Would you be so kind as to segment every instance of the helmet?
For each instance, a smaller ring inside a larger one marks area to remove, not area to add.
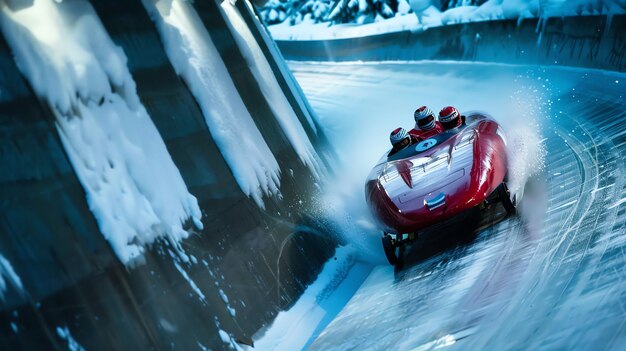
[[[462,122],[461,116],[459,112],[456,108],[451,106],[447,106],[442,109],[439,113],[439,120],[444,128],[445,129],[450,129],[455,128],[461,126]]]
[[[425,106],[422,106],[416,110],[415,109],[414,116],[417,127],[422,130],[432,130],[435,126],[435,117],[431,109]]]
[[[390,137],[390,141],[394,148],[395,148],[399,149],[407,146],[410,145],[411,139],[408,133],[405,129],[400,127],[401,128],[397,128],[391,132]]]

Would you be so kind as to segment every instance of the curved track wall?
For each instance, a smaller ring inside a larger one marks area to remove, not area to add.
[[[451,60],[476,61],[540,65],[554,65],[575,66],[610,70],[622,72],[626,71],[626,15],[610,16],[594,16],[536,19],[527,19],[519,23],[515,20],[504,20],[470,23],[431,28],[425,31],[415,32],[406,31],[356,38],[331,40],[277,41],[278,46],[286,59],[308,61],[357,61],[414,60]]]
[[[64,349],[67,344],[56,329],[67,327],[74,339],[87,349],[197,349],[199,344],[212,349],[227,348],[220,330],[234,340],[246,341],[260,328],[270,322],[278,311],[290,305],[316,276],[337,245],[332,233],[323,232],[320,218],[314,216],[313,200],[318,190],[310,170],[302,164],[278,123],[226,25],[215,1],[197,2],[194,6],[217,46],[237,89],[259,129],[284,172],[281,178],[281,199],[266,199],[264,211],[241,191],[208,129],[199,106],[187,86],[174,72],[155,27],[140,1],[96,1],[91,3],[111,38],[124,52],[139,95],[189,190],[198,200],[202,213],[203,230],[195,233],[183,242],[184,251],[198,260],[193,264],[179,266],[171,256],[167,242],[159,242],[145,253],[145,263],[135,267],[126,267],[121,264],[100,231],[57,132],[54,116],[46,103],[38,99],[27,82],[20,74],[6,41],[0,37],[0,252],[12,265],[23,284],[23,292],[9,285],[0,302],[0,349]],[[282,57],[270,53],[264,41],[266,56],[313,145],[319,150],[325,149],[325,137],[305,123],[312,113],[294,79],[280,71]],[[262,38],[258,25],[242,0],[236,5],[257,37]],[[200,300],[189,280],[205,295],[205,301]]]

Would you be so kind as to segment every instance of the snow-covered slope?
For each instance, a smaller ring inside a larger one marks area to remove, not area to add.
[[[304,129],[281,88],[267,60],[249,28],[236,7],[230,1],[226,0],[220,5],[228,20],[227,24],[234,35],[236,42],[260,87],[263,94],[292,146],[297,153],[302,163],[309,167],[315,174],[319,174],[319,164],[316,153]]]
[[[90,208],[98,222],[100,229],[123,264],[130,264],[141,258],[146,246],[158,239],[165,239],[175,246],[190,234],[182,226],[190,218],[197,228],[202,228],[200,208],[195,197],[190,194],[170,156],[160,135],[137,96],[135,84],[127,67],[125,53],[112,42],[92,8],[86,1],[56,3],[51,0],[36,0],[31,7],[13,12],[6,4],[2,4],[1,26],[19,68],[38,96],[48,104],[56,118],[57,128],[67,154],[85,191]]]
[[[322,40],[344,38],[351,38],[406,30],[415,31],[421,31],[436,26],[482,21],[508,19],[516,19],[520,21],[526,18],[571,16],[605,14],[626,14],[626,0],[488,0],[479,6],[467,5],[463,2],[457,2],[458,6],[441,11],[439,2],[430,0],[410,0],[412,13],[403,13],[399,11],[395,16],[362,25],[354,25],[358,22],[332,25],[331,17],[327,16],[320,20],[315,20],[310,16],[296,22],[287,20],[268,26],[275,40]],[[266,13],[262,8],[261,13]]]
[[[243,192],[255,200],[259,206],[264,207],[263,197],[279,194],[280,178],[280,169],[276,160],[248,111],[228,73],[227,69],[200,18],[191,4],[180,0],[143,0],[144,5],[159,30],[167,54],[175,70],[187,84],[201,108],[207,124],[211,133]]]

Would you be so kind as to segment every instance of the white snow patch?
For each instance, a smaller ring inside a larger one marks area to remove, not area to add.
[[[189,276],[187,272],[182,268],[178,262],[174,261],[175,266],[176,268],[183,277],[189,284],[193,291],[197,294],[201,301],[205,302],[206,304],[206,300],[205,296],[195,283]]]
[[[224,343],[230,344],[231,342],[231,341],[230,337],[228,333],[221,329],[219,331],[219,335],[221,339]]]
[[[442,25],[450,24],[482,21],[506,19],[516,19],[519,21],[525,18],[532,18],[540,16],[540,5],[539,0],[490,0],[479,6],[463,6],[450,9],[442,14]]]
[[[227,296],[222,289],[219,289],[219,294],[224,303],[227,304],[229,303],[228,297]]]
[[[223,343],[224,343],[230,346],[230,349],[237,350],[237,351],[242,350],[244,350],[244,348],[240,347],[227,332],[218,327],[219,330],[218,333]],[[245,347],[246,350],[250,350],[253,348]]]
[[[69,328],[66,326],[62,328],[58,326],[57,325],[56,331],[58,336],[62,339],[66,340],[68,345],[68,349],[71,351],[85,351],[85,349],[71,336]]]
[[[21,292],[23,291],[23,286],[20,278],[17,274],[8,260],[2,255],[0,255],[0,300],[4,300],[4,294],[7,288],[7,280],[11,283],[14,288]]]
[[[469,22],[471,21],[473,12],[475,12],[478,6],[462,6],[458,7],[452,8],[441,14],[441,21],[442,25],[446,25],[453,24]]]
[[[242,100],[218,52],[200,18],[191,4],[181,0],[141,0],[157,27],[169,58],[175,70],[187,84],[195,97],[202,111],[212,136],[233,173],[238,184],[244,193],[252,198],[260,207],[264,207],[263,196],[279,195],[280,171],[278,164]]]
[[[402,16],[396,16],[386,20],[359,25],[349,24],[338,24],[330,26],[328,23],[315,23],[310,20],[304,20],[299,24],[292,26],[287,21],[267,27],[275,40],[322,40],[359,37],[413,29],[419,27],[418,18],[410,14]]]
[[[236,7],[228,0],[224,0],[221,4],[221,8],[227,18],[227,22],[235,40],[259,85],[264,96],[282,128],[287,138],[299,156],[301,162],[312,170],[315,175],[319,175],[320,168],[317,155],[304,129],[276,79],[270,65],[249,28]]]
[[[231,316],[235,317],[236,315],[236,310],[230,306],[228,297],[227,296],[222,289],[219,289],[218,291],[220,296],[222,300],[225,304],[228,311]]]
[[[170,156],[160,135],[137,96],[135,84],[126,65],[127,58],[121,49],[113,43],[90,4],[83,1],[56,3],[50,0],[37,0],[29,7],[14,13],[4,4],[0,15],[2,32],[13,52],[17,65],[38,95],[47,102],[56,118],[58,131],[67,154],[86,193],[89,206],[97,220],[101,231],[123,264],[135,263],[141,258],[146,246],[159,238],[168,239],[174,246],[188,235],[182,224],[191,218],[197,228],[202,228],[200,208],[195,197],[190,194]]]

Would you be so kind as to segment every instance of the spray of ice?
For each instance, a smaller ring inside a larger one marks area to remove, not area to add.
[[[436,112],[444,106],[453,105],[464,111],[483,111],[493,116],[502,126],[508,136],[509,180],[513,191],[520,200],[527,180],[542,172],[545,152],[542,140],[540,123],[546,116],[549,106],[541,91],[542,83],[521,68],[523,74],[513,73],[521,69],[510,67],[446,62],[405,63],[380,64],[352,63],[328,65],[293,64],[296,74],[339,156],[335,169],[336,173],[324,187],[325,195],[319,206],[338,226],[338,230],[366,261],[385,263],[380,242],[380,232],[376,227],[365,203],[364,187],[365,179],[376,162],[389,147],[388,132],[399,126],[411,129],[414,124],[412,113],[419,105],[426,104]]]
[[[516,194],[520,200],[526,183],[529,179],[542,173],[545,167],[546,150],[541,133],[545,128],[541,128],[550,114],[550,104],[543,95],[543,91],[536,88],[536,84],[530,82],[538,80],[528,77],[533,73],[528,73],[523,76],[519,76],[521,87],[512,94],[511,98],[514,103],[511,116],[502,121],[508,133],[509,142],[507,146],[508,160],[508,185],[512,194]]]

